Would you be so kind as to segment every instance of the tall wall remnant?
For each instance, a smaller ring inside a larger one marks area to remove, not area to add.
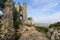
[[[27,6],[25,2],[24,2],[22,7],[19,2],[17,6],[16,7],[17,12],[18,11],[19,14],[20,12],[20,19],[22,24],[25,25],[27,22]]]
[[[25,2],[24,1],[22,11],[23,23],[26,24],[27,22],[27,7],[25,6],[27,6]]]
[[[24,25],[28,24],[28,20],[29,21],[27,17],[27,4],[24,2],[22,7],[19,2],[16,7],[17,12],[20,14],[19,18],[20,17],[21,24]],[[29,20],[31,21],[33,20]],[[31,23],[32,22],[30,22],[30,23]]]

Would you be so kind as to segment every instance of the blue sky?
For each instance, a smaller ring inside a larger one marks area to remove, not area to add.
[[[26,2],[27,4],[27,13],[28,17],[32,17],[34,21],[34,22],[39,23],[52,23],[60,21],[60,0],[14,0],[15,3],[16,1],[16,5],[19,1],[22,6],[23,2]]]

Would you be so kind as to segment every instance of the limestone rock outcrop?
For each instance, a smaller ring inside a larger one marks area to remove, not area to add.
[[[50,29],[49,28],[48,35],[49,39],[52,40],[60,40],[60,30],[56,30],[58,29],[54,27]]]
[[[13,0],[7,0],[5,3],[5,7],[2,12],[3,12],[2,23],[4,25],[1,26],[0,33],[0,40],[14,40],[15,28],[14,30],[13,19],[14,8],[14,4]]]

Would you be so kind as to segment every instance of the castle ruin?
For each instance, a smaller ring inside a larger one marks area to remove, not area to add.
[[[19,15],[21,22],[23,25],[26,24],[27,18],[27,9],[25,1],[23,4],[23,8],[20,4],[20,3],[17,4],[16,9],[19,14]]]
[[[14,24],[14,19],[13,21],[14,17],[14,13],[15,11],[19,13],[17,13],[18,15],[18,19],[16,20],[20,21],[20,25],[24,25],[23,26],[27,24],[28,19],[27,18],[27,6],[25,2],[24,2],[22,7],[19,2],[15,8],[13,0],[7,0],[4,5],[5,5],[4,9],[2,11],[3,15],[2,20],[2,24],[3,24],[0,31],[1,31],[0,34],[1,39],[0,37],[0,39],[3,40],[14,40],[15,36],[15,30],[13,22]],[[19,25],[19,27],[20,27],[20,26]]]

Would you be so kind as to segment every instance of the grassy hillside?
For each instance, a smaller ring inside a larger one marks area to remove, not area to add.
[[[48,28],[43,27],[39,26],[35,26],[36,30],[45,34],[47,34],[48,30]]]

